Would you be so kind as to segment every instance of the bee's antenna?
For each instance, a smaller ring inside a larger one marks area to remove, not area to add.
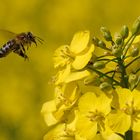
[[[44,40],[37,36],[34,37],[42,44],[44,43],[42,43]]]
[[[34,37],[37,37],[39,40],[44,41],[43,39],[37,36]]]

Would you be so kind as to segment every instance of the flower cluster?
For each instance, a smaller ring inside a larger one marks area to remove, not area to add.
[[[44,104],[41,111],[44,116],[45,121],[48,126],[48,131],[43,140],[113,140],[122,140],[126,137],[129,131],[140,132],[140,99],[139,82],[140,80],[139,75],[140,67],[139,63],[140,57],[139,53],[140,43],[139,34],[140,36],[140,17],[138,17],[134,23],[131,30],[125,25],[121,28],[120,33],[116,33],[112,38],[111,32],[105,27],[101,27],[101,32],[105,41],[101,40],[94,36],[90,41],[90,31],[85,31],[77,32],[74,36],[70,44],[61,46],[54,52],[54,66],[57,72],[53,79],[54,85],[55,83],[54,99],[49,101]]]

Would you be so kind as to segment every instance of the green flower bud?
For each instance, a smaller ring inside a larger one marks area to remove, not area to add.
[[[98,46],[104,49],[106,49],[106,44],[102,41],[101,40],[98,42]]]
[[[123,44],[123,39],[121,35],[117,34],[116,36],[115,34],[115,43],[119,46]]]
[[[135,43],[135,45],[133,44],[130,50],[130,54],[133,58],[134,57],[138,56],[139,52],[139,49]]]
[[[92,56],[91,61],[94,62],[96,61],[98,57],[94,54],[92,54]]]
[[[100,89],[104,91],[108,91],[112,89],[112,85],[111,84],[107,82],[102,82],[104,83],[101,83],[99,87],[100,87]]]
[[[101,27],[100,30],[102,32],[103,36],[104,37],[106,41],[112,41],[112,37],[110,31],[105,27]]]
[[[100,82],[99,76],[95,74],[91,74],[91,75],[85,78],[84,81],[85,86],[86,85],[90,85],[91,84],[97,86],[99,86]]]
[[[105,51],[104,54],[106,56],[111,56],[112,55],[109,51]]]
[[[97,37],[93,37],[93,39],[92,40],[94,45],[97,46],[98,46],[99,39]]]
[[[117,57],[120,57],[122,54],[122,48],[118,46],[115,46],[115,44],[112,48],[112,54]]]
[[[101,69],[105,68],[105,63],[102,61],[98,61],[93,64],[93,68],[97,69]]]
[[[136,34],[134,35],[139,35],[140,33],[140,17],[138,17],[134,22],[132,26],[132,31],[131,29],[132,35]]]
[[[129,33],[129,29],[128,28],[126,25],[124,25],[121,30],[120,35],[121,33],[122,38],[124,38],[124,39],[128,37]]]
[[[131,90],[135,88],[139,82],[140,79],[139,78],[136,74],[131,73],[129,76],[128,81],[130,85],[130,88]]]

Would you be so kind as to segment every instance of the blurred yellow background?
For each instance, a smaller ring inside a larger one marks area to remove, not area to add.
[[[136,18],[136,17],[140,15],[140,0],[118,0],[114,1],[108,0],[22,0],[24,1],[16,0],[0,0],[0,29],[6,29],[13,32],[17,33],[29,31],[33,32],[36,35],[44,39],[43,45],[38,44],[38,47],[31,47],[28,52],[30,60],[29,62],[23,59],[15,54],[11,53],[6,57],[0,59],[0,140],[42,140],[47,128],[40,113],[41,108],[44,102],[50,99],[53,95],[53,86],[48,84],[49,80],[54,73],[53,67],[53,63],[52,58],[54,50],[59,46],[63,44],[68,44],[71,40],[74,33],[80,30],[90,29],[92,35],[100,36],[99,31],[100,26],[107,26],[113,33],[120,30],[121,26],[125,24],[130,26]]]

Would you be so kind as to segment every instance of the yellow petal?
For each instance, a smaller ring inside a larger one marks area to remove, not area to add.
[[[133,99],[133,96],[131,95],[133,95],[131,91],[130,90],[125,88],[117,87],[116,89],[119,101],[119,104],[120,108],[124,108],[126,106],[126,102],[128,105],[130,102],[130,105]]]
[[[133,123],[132,130],[136,132],[140,132],[140,119],[135,120],[137,121],[133,120]],[[140,118],[140,114],[138,117]]]
[[[62,97],[66,99],[64,100],[68,99],[71,103],[77,99],[79,98],[80,94],[80,90],[76,82],[69,82],[71,83],[63,84],[63,86],[56,86],[55,89],[55,95],[56,105],[60,104],[64,104],[62,102],[62,100],[60,100]]]
[[[95,122],[89,121],[91,120],[87,117],[83,115],[80,115],[80,113],[79,113],[79,117],[78,117],[76,125],[77,135],[79,135],[79,137],[82,137],[87,139],[88,140],[92,140],[95,136],[97,132],[97,123]]]
[[[78,80],[82,79],[90,75],[90,72],[86,70],[83,71],[70,73],[67,77],[65,81],[67,83]]]
[[[66,56],[67,52],[67,51],[69,47],[68,45],[65,45],[61,46],[57,49],[56,50],[54,54],[54,59],[53,57],[54,62],[54,66],[55,68],[60,67],[62,67],[68,64],[70,60],[70,56],[69,58],[67,54]]]
[[[140,91],[138,90],[133,90],[132,95],[133,93],[134,106],[138,109],[140,109]]]
[[[89,41],[90,34],[89,31],[84,31],[82,32],[83,31],[76,33],[74,36],[70,45],[70,51],[75,54],[81,53],[87,46]]]
[[[63,94],[65,98],[69,100],[72,106],[79,97],[80,95],[80,90],[76,82],[71,82],[66,84],[65,84],[63,88],[64,93],[63,91],[64,94]]]
[[[55,83],[55,85],[58,85],[65,82],[66,79],[70,73],[70,65],[67,65],[66,69],[64,69],[58,72],[57,76],[55,77],[57,77]]]
[[[129,130],[131,123],[131,116],[124,113],[120,111],[116,112],[111,112],[113,113],[109,114],[108,119],[108,123],[110,127],[113,131],[114,132],[118,133],[123,134],[127,131]]]
[[[87,139],[82,137],[77,134],[75,134],[75,140],[87,140]]]
[[[75,110],[71,111],[68,117],[69,124],[68,122],[67,124],[67,128],[68,132],[70,129],[70,133],[71,131],[73,135],[76,130],[76,123],[78,118],[78,114],[77,116],[78,112],[75,108]]]
[[[43,104],[43,106],[41,110],[41,112],[42,114],[55,111],[56,109],[55,100],[50,100],[52,101],[49,101]]]
[[[51,126],[57,123],[58,121],[52,113],[46,113],[48,114],[44,114],[44,118],[45,122],[48,126]]]
[[[44,104],[42,108],[41,113],[43,114],[44,118],[45,121],[48,126],[50,126],[56,124],[58,122],[54,116],[53,113],[56,109],[55,102],[55,100],[50,100],[52,101],[49,101],[45,103]]]
[[[75,59],[72,64],[73,68],[78,70],[84,68],[88,63],[92,56],[92,52],[94,51],[94,45],[91,45],[91,46],[86,53],[85,51],[84,54],[78,55],[75,57]]]
[[[96,135],[93,140],[124,140],[122,137],[117,134],[113,133],[114,134],[109,135],[111,136],[105,137],[101,134],[96,134]]]
[[[49,130],[45,136],[44,135],[44,140],[61,140],[63,135],[65,135],[65,130],[64,132],[65,126],[65,124],[60,124],[54,127],[55,128],[50,129],[50,132]],[[66,138],[66,140],[67,140],[67,139]]]
[[[122,137],[117,134],[113,133],[113,134],[109,136],[104,140],[124,140]]]
[[[107,114],[109,113],[111,108],[110,105],[112,100],[109,98],[102,92],[102,94],[98,95],[97,95],[93,92],[88,92],[86,93],[82,96],[81,97],[79,100],[79,104],[78,104],[80,112],[86,113],[87,112],[91,111],[95,112],[97,109],[100,113],[101,112],[106,115]]]

